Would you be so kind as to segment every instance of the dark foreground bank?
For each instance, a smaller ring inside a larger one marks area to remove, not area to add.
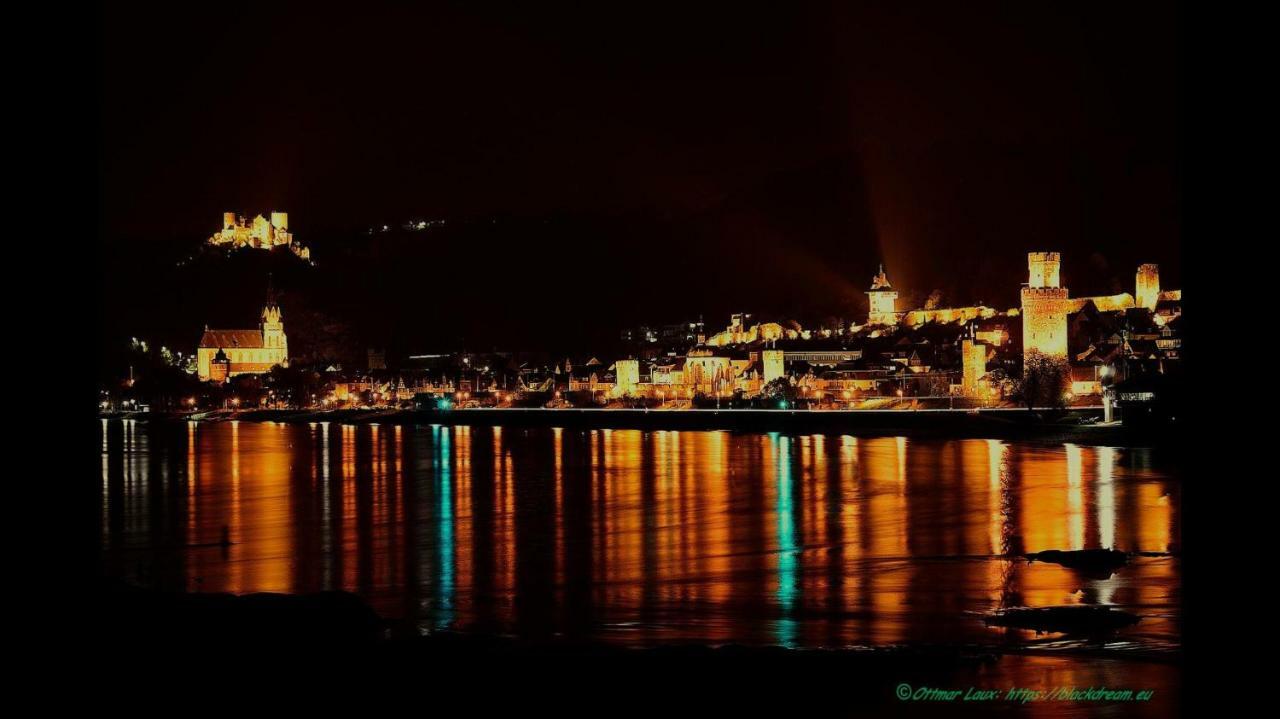
[[[554,409],[491,408],[439,410],[299,410],[277,409],[210,412],[187,415],[132,415],[137,419],[183,418],[204,421],[268,421],[290,423],[332,422],[345,424],[502,426],[507,427],[557,427],[569,429],[716,430],[755,432],[840,433],[864,436],[890,436],[1004,439],[1126,446],[1156,445],[1171,442],[1176,432],[1170,428],[1135,427],[1100,423],[1102,410],[1094,408],[1071,409],[1050,414],[1019,409],[949,410],[862,410],[848,411],[798,410],[722,410]]]
[[[249,595],[170,593],[142,589],[114,580],[100,580],[89,594],[90,659],[102,659],[102,672],[159,677],[213,667],[229,677],[275,665],[279,671],[355,666],[377,679],[382,691],[394,690],[393,677],[414,677],[413,689],[435,697],[458,694],[476,710],[555,710],[566,715],[632,712],[685,716],[709,709],[743,711],[818,711],[877,716],[1092,715],[1104,706],[1125,716],[1177,716],[1181,670],[1177,663],[1090,656],[1012,653],[973,646],[909,646],[868,649],[788,649],[777,647],[670,645],[639,649],[550,637],[538,641],[443,632],[425,636],[381,620],[357,595],[341,592],[295,595],[261,594]],[[1150,699],[1088,702],[1029,698],[1034,692],[1058,689],[1055,676],[1071,675],[1075,688],[1135,688],[1152,692]],[[460,677],[481,678],[488,688],[480,695],[461,693]],[[220,690],[234,694],[239,684],[231,683]]]

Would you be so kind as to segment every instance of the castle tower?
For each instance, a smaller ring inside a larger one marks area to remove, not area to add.
[[[1023,347],[1024,361],[1030,353],[1035,352],[1065,360],[1067,356],[1067,336],[1068,290],[1060,285],[1060,252],[1033,252],[1028,254],[1029,274],[1029,284],[1021,290],[1021,312],[1023,319]]]
[[[896,300],[899,294],[891,287],[881,263],[879,274],[873,278],[871,289],[867,293],[869,297],[869,306],[868,324],[887,325],[896,325],[898,321],[898,315],[896,309]]]
[[[287,229],[288,223],[288,218],[287,213],[272,211],[270,220],[271,228],[271,246],[288,244],[290,241],[290,236]]]
[[[615,385],[614,392],[615,396],[631,396],[637,392],[639,381],[639,361],[635,359],[618,360],[615,364]]]
[[[209,363],[208,380],[217,383],[224,383],[229,380],[230,372],[230,362],[228,357],[223,349],[219,348],[218,352],[214,356]]]
[[[1135,298],[1136,306],[1145,308],[1149,310],[1154,310],[1159,299],[1160,291],[1158,264],[1144,264],[1138,267],[1136,278]]]
[[[1028,285],[1032,288],[1060,288],[1060,253],[1054,252],[1033,252],[1028,255],[1029,272],[1030,276]]]
[[[251,245],[256,248],[271,248],[271,227],[269,222],[261,215],[257,215],[253,221],[251,229]]]
[[[232,212],[223,212],[223,231],[234,231],[236,223],[236,213]]]
[[[761,359],[763,371],[762,378],[764,383],[766,384],[774,380],[785,376],[784,361],[784,351],[775,349],[768,349],[761,352]]]
[[[263,349],[278,350],[278,355],[274,356],[275,363],[288,367],[287,342],[287,337],[284,332],[281,311],[278,305],[273,301],[269,301],[263,310],[261,317],[261,327],[263,339]]]

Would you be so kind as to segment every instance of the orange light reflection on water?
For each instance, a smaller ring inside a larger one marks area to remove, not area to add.
[[[1155,646],[1177,645],[1179,568],[1173,556],[1140,557],[1112,579],[1083,578],[1067,568],[1006,556],[1042,550],[1113,546],[1127,551],[1164,552],[1179,544],[1177,480],[1158,470],[1148,450],[1023,444],[993,440],[908,441],[904,438],[699,432],[267,424],[185,423],[179,432],[153,436],[135,424],[103,424],[103,534],[108,562],[122,574],[135,574],[139,559],[179,548],[177,569],[155,569],[189,590],[242,592],[344,589],[366,596],[381,614],[424,627],[584,635],[632,644],[687,640],[816,646],[954,641],[1014,641],[973,618],[1003,606],[1101,603],[1140,608],[1151,615],[1132,636]],[[169,464],[147,460],[147,452],[172,454]],[[178,501],[150,501],[160,491],[177,493]],[[233,545],[218,546],[225,526]]]

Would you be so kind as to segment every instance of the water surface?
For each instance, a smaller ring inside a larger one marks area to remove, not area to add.
[[[197,591],[292,592],[344,589],[363,595],[381,615],[422,633],[444,628],[535,637],[568,636],[640,646],[686,641],[817,647],[964,642],[1033,652],[1097,652],[1080,640],[985,627],[980,616],[1003,607],[1104,603],[1144,616],[1101,647],[1108,654],[1157,657],[1179,647],[1179,561],[1179,480],[1156,450],[962,439],[952,441],[781,434],[256,423],[140,423],[130,420],[102,420],[102,542],[109,571],[145,585]],[[1012,553],[1095,547],[1149,553],[1108,579],[1090,578],[1060,566],[1007,557]],[[225,532],[235,544],[217,547]]]

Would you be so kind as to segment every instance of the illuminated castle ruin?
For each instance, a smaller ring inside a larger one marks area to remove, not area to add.
[[[222,229],[214,234],[207,240],[207,244],[218,247],[233,248],[245,247],[268,250],[278,246],[284,246],[304,260],[310,260],[310,250],[294,240],[292,235],[288,230],[288,213],[272,211],[270,221],[259,214],[250,222],[232,212],[223,212]]]
[[[283,330],[282,316],[279,306],[272,302],[263,307],[259,329],[216,330],[206,327],[197,350],[197,372],[200,379],[220,381],[228,377],[244,374],[266,373],[276,366],[288,366],[287,338]]]
[[[901,312],[897,310],[896,303],[899,293],[892,288],[882,265],[879,272],[873,279],[871,289],[867,291],[869,302],[868,325],[892,326],[900,324],[914,327],[932,322],[945,323],[963,323],[978,319],[986,319],[1000,315],[1000,310],[982,305],[976,306],[952,308],[918,309]]]
[[[946,308],[927,310],[923,309],[907,311],[903,316],[903,324],[913,327],[931,322],[946,323],[963,323],[978,319],[988,319],[996,316],[1001,313],[993,307],[977,306],[954,308]]]
[[[1135,306],[1133,295],[1126,293],[1121,293],[1116,295],[1073,298],[1066,300],[1068,312],[1073,313],[1081,311],[1087,303],[1093,303],[1096,309],[1102,312],[1111,312],[1129,309]]]
[[[871,288],[867,293],[869,297],[869,307],[868,324],[875,325],[897,325],[900,316],[896,310],[897,291],[893,290],[881,264],[879,273],[873,279]]]
[[[754,343],[758,341],[772,341],[782,339],[795,339],[799,337],[808,338],[808,334],[801,330],[785,328],[780,324],[775,322],[756,323],[748,327],[746,323],[752,316],[748,314],[739,313],[731,316],[730,325],[724,330],[713,335],[705,340],[705,345],[715,347]]]
[[[1068,354],[1067,339],[1067,316],[1069,312],[1068,290],[1060,285],[1060,254],[1056,252],[1033,252],[1028,254],[1029,282],[1021,291],[1021,312],[1023,320],[1023,350],[1024,360],[1034,352],[1065,360]]]

